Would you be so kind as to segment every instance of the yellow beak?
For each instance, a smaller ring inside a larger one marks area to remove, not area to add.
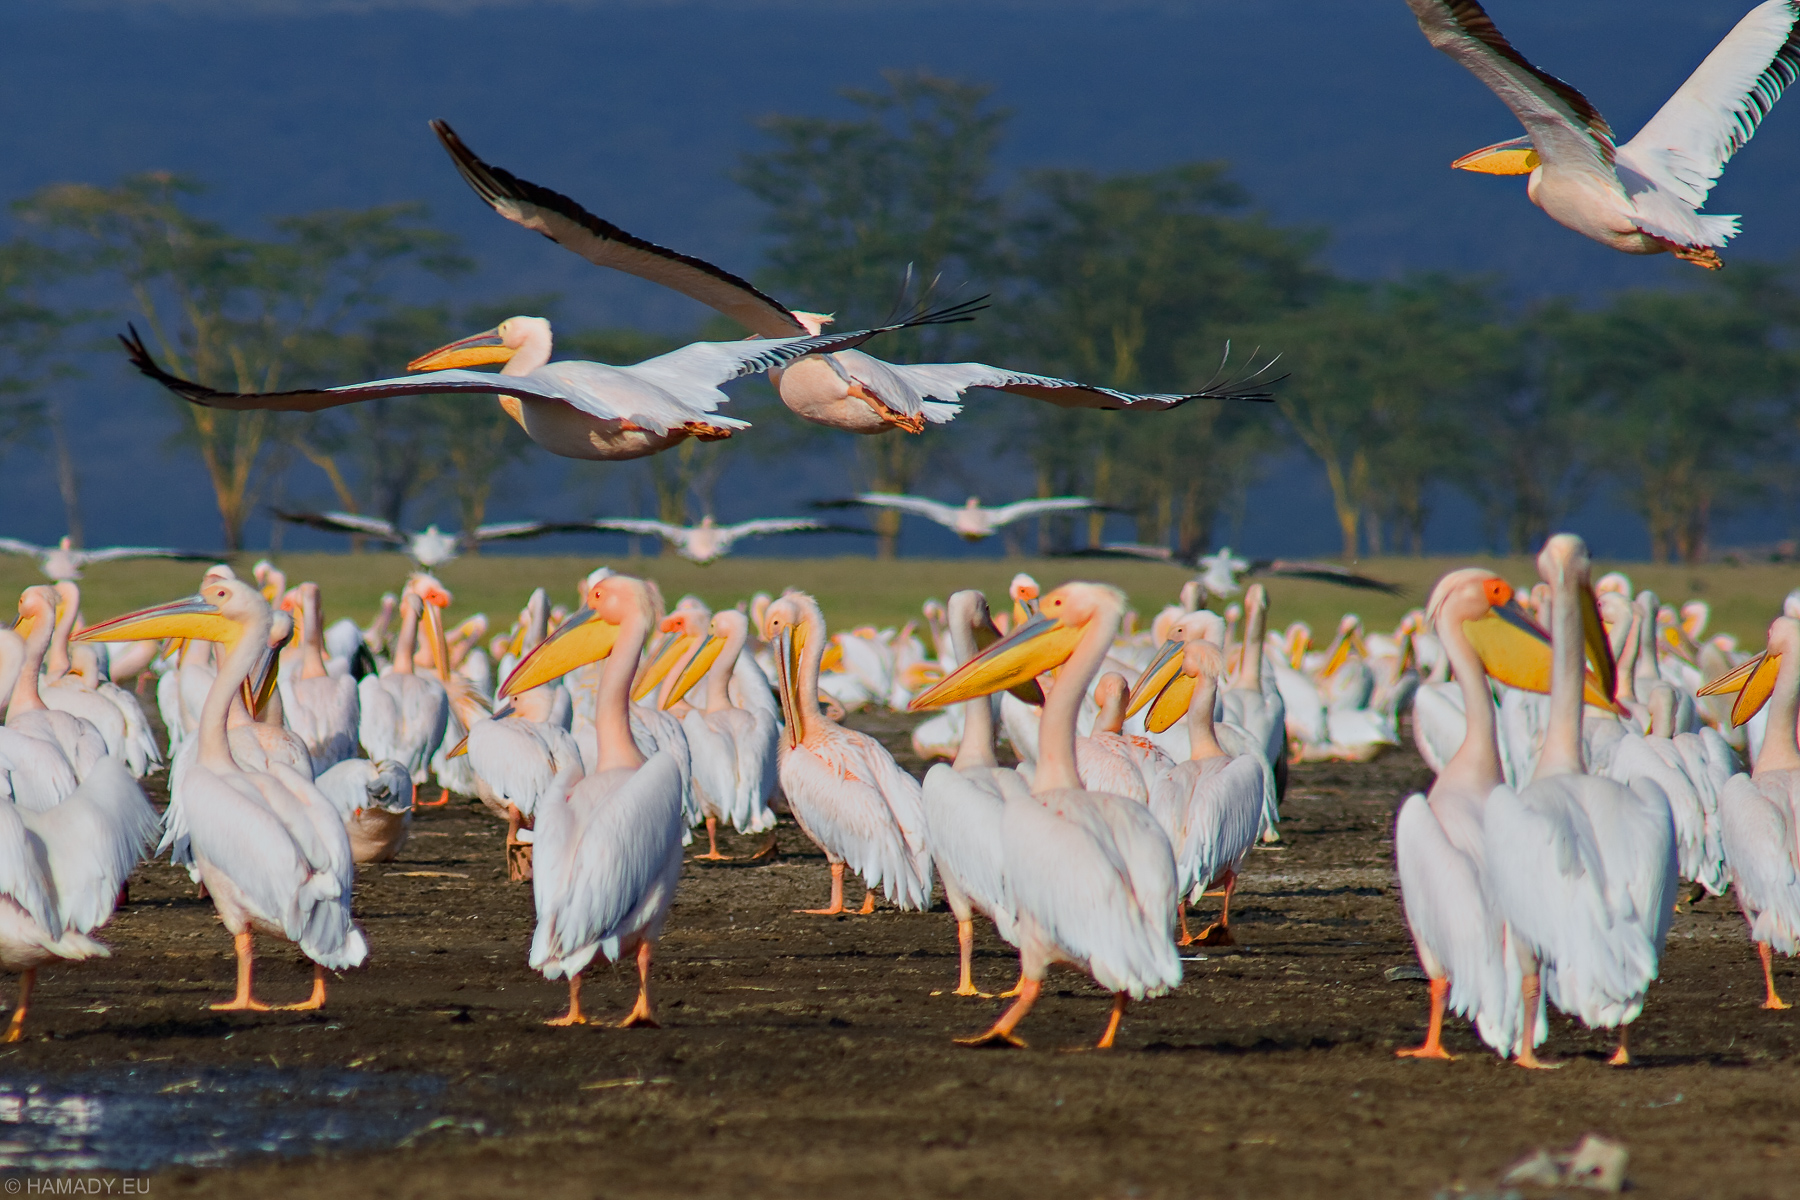
[[[1000,641],[1004,636],[989,616],[974,627],[973,634],[978,653],[986,650]],[[1008,689],[1014,696],[1027,704],[1035,707],[1042,706],[1045,700],[1043,692],[1036,679],[1032,678]],[[921,683],[934,684],[939,680],[925,680]],[[943,678],[940,671],[939,679]],[[1035,609],[1035,599],[1032,603]]]
[[[1450,164],[1453,169],[1496,175],[1527,175],[1541,163],[1539,157],[1528,138],[1517,138],[1480,149],[1457,159]]]
[[[203,597],[198,595],[131,613],[86,628],[73,636],[73,641],[129,641],[177,638],[232,644],[242,635],[241,627],[235,622],[225,618],[217,607]]]
[[[600,618],[592,609],[583,607],[535,648],[515,669],[499,689],[498,696],[505,699],[553,681],[580,667],[607,657],[617,640],[620,626]]]
[[[631,698],[634,702],[643,700],[693,648],[701,635],[687,634],[676,634],[666,639],[648,664],[640,670],[632,687]]]
[[[439,370],[509,362],[516,351],[505,346],[497,328],[491,330],[452,342],[410,362],[407,368],[412,371]]]
[[[1013,688],[1067,662],[1083,635],[1084,629],[1039,616],[997,642],[910,702],[909,711],[931,709]]]
[[[663,697],[661,707],[666,710],[682,700],[706,675],[721,654],[726,644],[725,639],[713,634],[708,634],[691,656]]]
[[[1134,715],[1146,704],[1157,698],[1175,679],[1181,672],[1185,643],[1171,638],[1164,643],[1153,660],[1132,687],[1125,714],[1128,719]]]
[[[1552,645],[1548,634],[1533,622],[1515,600],[1509,600],[1476,620],[1463,622],[1463,629],[1489,675],[1499,682],[1523,690],[1546,695],[1551,689]],[[1615,712],[1624,711],[1598,677],[1589,671],[1584,679],[1584,703]],[[1590,656],[1594,653],[1592,632],[1584,624],[1586,648]],[[1604,629],[1600,628],[1599,636],[1604,646]],[[1594,625],[1599,628],[1597,610]]]
[[[1330,677],[1347,662],[1353,647],[1352,639],[1347,635],[1340,638],[1327,662],[1320,673],[1322,677]]]
[[[778,633],[773,647],[778,677],[778,691],[782,706],[786,741],[790,749],[798,746],[804,731],[801,719],[801,699],[797,694],[800,655],[804,637],[804,628],[791,626]],[[808,697],[806,702],[816,706],[817,697]]]
[[[1697,694],[1705,696],[1737,692],[1737,699],[1732,708],[1731,719],[1734,726],[1742,725],[1752,718],[1768,701],[1773,692],[1782,655],[1765,652],[1755,657],[1701,689]]]

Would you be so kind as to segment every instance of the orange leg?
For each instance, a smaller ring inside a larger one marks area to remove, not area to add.
[[[709,843],[709,853],[695,856],[696,861],[729,861],[731,857],[720,854],[717,845],[717,828],[718,822],[716,817],[709,816],[704,819]]]
[[[1432,1058],[1453,1061],[1453,1057],[1441,1045],[1442,1026],[1450,984],[1448,979],[1432,978],[1430,982],[1430,1011],[1427,1037],[1421,1046],[1397,1050],[1396,1055],[1401,1057]]]
[[[1237,878],[1234,870],[1228,870],[1224,877],[1223,900],[1220,920],[1200,932],[1193,940],[1203,946],[1228,946],[1237,944],[1229,928],[1229,903],[1235,888]]]
[[[1022,995],[1027,981],[1022,964],[1018,978],[1012,988],[1004,992],[998,994],[996,998],[1014,999]]]
[[[1772,974],[1772,948],[1767,942],[1758,942],[1757,947],[1765,979],[1766,989],[1766,998],[1762,1008],[1770,1010],[1789,1009],[1791,1005],[1783,1001],[1777,993]]]
[[[875,898],[876,894],[874,888],[866,888],[865,896],[861,907],[856,911],[858,915],[871,915],[875,910]]]
[[[234,946],[237,962],[237,987],[235,996],[231,1001],[211,1005],[212,1009],[218,1011],[268,1011],[269,1006],[252,997],[253,935],[247,931],[234,936]]]
[[[298,1003],[278,1006],[279,1010],[289,1011],[298,1010],[315,1010],[323,1008],[326,1000],[327,985],[326,972],[322,966],[315,964],[314,971],[313,987],[308,999]]]
[[[569,997],[569,1005],[567,1013],[561,1017],[548,1020],[544,1024],[555,1027],[562,1027],[576,1025],[584,1025],[588,1023],[581,1010],[580,1002],[581,980],[580,973],[569,977],[568,983]]]
[[[831,879],[831,890],[828,908],[813,910],[794,910],[801,913],[812,915],[836,915],[844,912],[843,891],[845,867],[844,863],[834,863],[830,865]]]
[[[1128,1003],[1128,993],[1119,992],[1114,995],[1114,1002],[1107,1025],[1095,1048],[1104,1050],[1113,1048],[1115,1039]]]
[[[761,848],[749,857],[751,861],[760,860],[777,856],[778,851],[777,830],[771,830],[767,840]]]
[[[1553,1069],[1564,1065],[1560,1063],[1548,1063],[1537,1058],[1532,1044],[1532,1036],[1535,1026],[1541,985],[1539,974],[1534,970],[1524,976],[1521,989],[1523,1016],[1518,1051],[1514,1059],[1516,1065],[1529,1069]]]
[[[1615,1066],[1624,1066],[1629,1065],[1631,1061],[1627,1046],[1627,1040],[1628,1026],[1622,1025],[1619,1031],[1619,1043],[1614,1054],[1608,1061],[1608,1065]]]
[[[21,974],[18,997],[4,1035],[0,1040],[7,1044],[19,1042],[22,1038],[24,1024],[27,1014],[30,996],[34,986],[36,972],[35,968],[28,968]]]
[[[957,932],[960,968],[959,985],[953,994],[960,996],[975,996],[982,995],[972,982],[972,952],[974,936],[974,923],[972,919],[957,921]]]
[[[989,1030],[974,1037],[956,1039],[956,1044],[972,1047],[997,1046],[1024,1048],[1027,1044],[1013,1033],[1014,1029],[1035,1004],[1041,992],[1041,981],[1022,978],[1018,987],[1019,997],[999,1018]]]
[[[1178,920],[1179,932],[1178,945],[1185,947],[1191,944],[1195,936],[1190,932],[1187,920],[1187,911],[1188,905],[1186,895],[1184,894],[1177,898],[1177,904],[1176,911]]]
[[[412,797],[414,809],[444,807],[449,803],[450,795],[447,789],[440,788],[440,797],[435,801],[421,804],[418,800],[418,785],[414,783]]]
[[[632,1010],[620,1024],[620,1028],[646,1027],[661,1028],[655,1017],[650,992],[649,975],[652,958],[652,943],[647,939],[639,943],[636,957],[640,979],[640,990]]]

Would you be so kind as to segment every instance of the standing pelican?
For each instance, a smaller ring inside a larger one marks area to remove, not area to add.
[[[599,952],[612,962],[635,951],[639,975],[638,999],[621,1026],[657,1025],[648,982],[653,950],[673,900],[682,865],[682,770],[673,756],[661,751],[647,759],[638,749],[630,726],[629,693],[642,648],[657,623],[656,600],[645,581],[615,574],[596,582],[586,593],[584,607],[531,652],[499,689],[502,699],[556,679],[578,666],[605,661],[595,705],[596,764],[584,779],[572,763],[537,804],[533,859],[533,888],[537,917],[529,964],[549,979],[568,978],[569,1011],[550,1025],[586,1024],[580,1005],[580,974]]]
[[[1005,792],[1002,825],[1004,877],[1010,891],[1022,970],[1017,999],[988,1031],[963,1044],[1024,1045],[1013,1031],[1039,998],[1050,965],[1064,962],[1088,973],[1115,998],[1099,1048],[1111,1048],[1129,999],[1159,995],[1179,985],[1182,966],[1173,940],[1176,870],[1169,840],[1143,803],[1084,789],[1077,772],[1075,730],[1082,699],[1106,659],[1126,610],[1125,594],[1101,583],[1070,583],[1043,595],[1037,617],[959,668],[913,701],[915,710],[968,699],[1025,683],[1053,667],[1063,667],[1042,709],[1037,767],[1029,797]]]
[[[324,655],[324,628],[319,585],[307,581],[298,586],[296,623],[299,635],[299,677],[288,686],[287,722],[305,743],[311,759],[315,778],[336,764],[355,757],[359,735],[360,707],[357,681],[346,675],[329,674]]]
[[[414,803],[418,784],[426,779],[432,756],[444,738],[449,716],[448,696],[439,680],[415,670],[414,653],[422,617],[428,606],[415,589],[408,588],[401,601],[401,621],[394,648],[392,667],[387,674],[367,676],[358,685],[360,709],[359,738],[373,760],[398,762],[405,766],[414,782]]]
[[[58,616],[59,596],[50,586],[36,585],[21,593],[15,630],[24,638],[24,653],[5,718],[7,728],[56,746],[70,764],[78,781],[84,779],[98,761],[109,756],[105,740],[97,728],[81,717],[47,706],[39,690],[39,675],[52,640]]]
[[[962,739],[953,763],[932,765],[923,782],[922,799],[933,863],[957,923],[959,970],[958,996],[981,996],[971,977],[975,913],[988,917],[1004,940],[1015,942],[1014,924],[1003,861],[1003,820],[1005,792],[1013,788],[1029,797],[1029,787],[1016,772],[1000,766],[994,750],[994,701],[986,695],[964,701]],[[950,596],[946,612],[956,662],[966,662],[975,656],[983,642],[989,646],[1000,640],[982,593],[966,589]]]
[[[1590,586],[1588,551],[1579,537],[1564,534],[1551,537],[1537,560],[1540,574],[1551,590],[1550,708],[1546,736],[1531,782],[1517,792],[1503,787],[1490,794],[1483,833],[1492,888],[1523,966],[1522,1014],[1536,1012],[1540,994],[1590,1026],[1618,1027],[1621,1039],[1612,1064],[1629,1063],[1625,1028],[1640,1013],[1670,925],[1677,881],[1675,838],[1668,800],[1654,784],[1640,778],[1632,787],[1585,773],[1583,756],[1584,648],[1598,667],[1601,697],[1613,695],[1615,668]],[[1515,1062],[1538,1068],[1532,1040],[1522,1029]]]
[[[1007,525],[1047,513],[1081,511],[1104,507],[1100,502],[1083,497],[1057,497],[1025,500],[998,507],[983,507],[977,497],[970,496],[963,505],[957,506],[918,496],[883,493],[864,493],[848,499],[813,502],[816,508],[876,507],[925,518],[950,530],[966,541],[981,541]]]
[[[1750,139],[1785,88],[1800,75],[1800,0],[1767,0],[1750,11],[1632,140],[1619,146],[1607,121],[1580,91],[1531,65],[1503,36],[1476,0],[1407,0],[1429,42],[1484,82],[1526,127],[1527,135],[1475,151],[1450,164],[1456,168],[1497,175],[1529,174],[1528,197],[1555,221],[1604,245],[1630,254],[1672,253],[1678,258],[1712,270],[1723,266],[1717,250],[1738,232],[1739,218],[1698,213],[1726,164]]]
[[[1767,725],[1750,775],[1732,775],[1719,798],[1719,819],[1728,874],[1761,960],[1766,990],[1764,1009],[1786,1009],[1773,980],[1772,956],[1775,949],[1792,956],[1800,947],[1800,741],[1795,734],[1800,715],[1800,621],[1782,615],[1770,625],[1766,651],[1706,689],[1708,694],[1738,693],[1730,719],[1739,726],[1767,706]]]
[[[290,1008],[318,1009],[326,1002],[326,971],[358,967],[367,956],[366,940],[350,914],[354,868],[349,840],[335,809],[305,776],[275,761],[264,771],[244,770],[234,757],[227,729],[228,715],[243,686],[268,653],[273,617],[269,606],[252,585],[233,579],[210,579],[199,595],[114,619],[83,631],[77,640],[134,640],[149,637],[187,637],[219,642],[226,650],[198,723],[196,756],[179,781],[189,844],[199,876],[234,941],[238,971],[235,998],[212,1007],[221,1010],[267,1010],[252,994],[253,936],[256,931],[293,941],[315,964],[312,995]]]
[[[803,831],[825,854],[830,865],[831,891],[828,907],[806,912],[829,916],[845,911],[843,899],[845,866],[861,874],[868,886],[860,914],[871,913],[878,888],[903,909],[926,909],[931,898],[931,863],[919,785],[872,736],[840,726],[818,710],[818,672],[827,641],[826,626],[816,601],[805,593],[789,592],[768,607],[761,635],[773,645],[786,726],[779,759],[779,777],[791,811]]]

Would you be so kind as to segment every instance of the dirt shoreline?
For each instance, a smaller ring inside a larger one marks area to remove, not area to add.
[[[856,1195],[958,1197],[1428,1197],[1446,1189],[1491,1190],[1503,1167],[1538,1146],[1565,1147],[1592,1129],[1628,1145],[1632,1187],[1645,1196],[1770,1197],[1800,1195],[1800,1012],[1763,1012],[1756,961],[1731,903],[1707,899],[1677,917],[1661,980],[1633,1033],[1634,1068],[1604,1067],[1610,1041],[1554,1016],[1547,1054],[1567,1067],[1535,1075],[1498,1063],[1460,1022],[1448,1034],[1456,1063],[1397,1061],[1391,1051],[1422,1035],[1425,988],[1382,973],[1414,961],[1393,881],[1391,831],[1397,800],[1430,779],[1409,748],[1367,765],[1297,766],[1285,815],[1286,848],[1252,853],[1233,910],[1242,945],[1190,963],[1179,991],[1130,1011],[1115,1052],[1081,1051],[1101,1030],[1109,1000],[1088,981],[1062,974],[1023,1028],[1028,1051],[964,1051],[950,1038],[982,1029],[1000,1001],[955,998],[954,924],[946,911],[826,918],[794,914],[826,897],[824,858],[788,823],[775,862],[689,863],[658,959],[663,1030],[547,1029],[565,992],[524,967],[533,917],[529,888],[504,882],[501,827],[471,802],[423,813],[402,862],[365,870],[356,893],[374,964],[336,981],[325,1013],[212,1014],[205,1005],[230,993],[230,941],[183,874],[162,863],[140,869],[130,905],[106,932],[113,958],[42,974],[26,1042],[0,1053],[0,1080],[133,1066],[328,1068],[440,1077],[443,1126],[392,1150],[161,1171],[150,1181],[154,1196],[592,1197]],[[303,997],[309,970],[293,949],[264,944],[257,990],[273,1002]],[[629,1007],[632,978],[620,967],[592,969],[584,1000],[608,1022]],[[1012,982],[1015,961],[988,928],[980,933],[977,982],[997,992]],[[883,714],[856,721],[901,749],[906,719]],[[1777,981],[1800,994],[1800,968],[1782,959]],[[726,853],[749,853],[761,838],[731,838]]]

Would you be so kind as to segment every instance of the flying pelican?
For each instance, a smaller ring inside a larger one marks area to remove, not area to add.
[[[1639,1015],[1671,922],[1677,884],[1675,836],[1668,800],[1654,784],[1640,778],[1631,787],[1585,773],[1581,729],[1585,688],[1583,648],[1596,664],[1602,697],[1613,694],[1615,668],[1594,601],[1586,545],[1575,535],[1552,536],[1538,558],[1539,573],[1551,589],[1550,709],[1546,737],[1531,782],[1517,791],[1499,788],[1489,797],[1483,833],[1490,883],[1524,966],[1521,1013],[1536,1013],[1540,994],[1590,1026],[1619,1027],[1621,1040],[1611,1063],[1627,1064],[1626,1027]],[[1530,1038],[1521,1036],[1515,1062],[1524,1067],[1540,1067]]]
[[[330,675],[324,657],[324,629],[319,585],[306,581],[297,588],[299,659],[298,677],[288,686],[287,724],[301,737],[311,757],[315,778],[336,764],[355,757],[359,735],[360,709],[357,681],[346,675]]]
[[[586,1024],[580,1005],[580,974],[599,952],[613,962],[635,951],[640,983],[637,1002],[620,1026],[657,1025],[648,982],[653,949],[673,900],[683,863],[682,769],[673,755],[660,751],[647,759],[637,747],[630,724],[629,693],[643,647],[656,625],[658,603],[646,581],[616,574],[601,579],[586,591],[584,606],[531,653],[499,688],[501,699],[552,681],[587,663],[605,661],[595,707],[596,764],[584,779],[577,763],[566,768],[538,804],[534,842],[533,887],[537,918],[529,965],[551,979],[568,978],[569,1011],[550,1025]]]
[[[1358,589],[1397,595],[1405,592],[1401,586],[1362,575],[1328,563],[1277,559],[1248,560],[1236,557],[1227,547],[1212,555],[1183,556],[1169,547],[1136,543],[1103,543],[1098,546],[1061,551],[1059,557],[1116,557],[1146,559],[1203,570],[1199,580],[1204,592],[1222,598],[1233,596],[1242,589],[1237,579],[1244,574],[1304,579]]]
[[[1531,65],[1503,36],[1476,0],[1407,0],[1429,42],[1484,82],[1526,127],[1527,135],[1466,154],[1451,164],[1455,168],[1497,175],[1529,174],[1528,197],[1557,222],[1604,245],[1630,254],[1672,253],[1678,258],[1715,271],[1723,265],[1717,250],[1739,231],[1739,218],[1698,213],[1727,161],[1748,142],[1785,88],[1800,75],[1800,4],[1793,0],[1767,0],[1750,11],[1632,140],[1619,146],[1607,121],[1578,90]]]
[[[976,363],[896,365],[845,347],[819,346],[806,359],[778,365],[769,373],[784,404],[801,418],[847,432],[877,434],[896,427],[917,434],[927,425],[948,422],[960,412],[961,393],[972,387],[986,387],[1069,407],[1162,412],[1197,399],[1273,400],[1264,378],[1273,362],[1237,380],[1225,378],[1223,369],[1206,384],[1190,393],[1140,395]],[[540,233],[596,265],[619,270],[675,290],[717,310],[765,339],[785,339],[818,334],[830,317],[791,311],[742,279],[704,261],[642,240],[592,214],[569,198],[519,178],[476,157],[444,121],[432,121],[431,126],[469,186],[502,217]]]
[[[704,565],[726,556],[738,541],[747,538],[789,533],[838,533],[867,534],[871,531],[832,525],[806,518],[774,518],[750,520],[730,525],[719,525],[709,513],[695,526],[681,526],[650,519],[620,518],[570,523],[568,529],[610,531],[657,537],[672,547],[683,558]]]
[[[1541,1002],[1521,1011],[1521,970],[1504,937],[1504,918],[1491,896],[1483,823],[1490,798],[1504,783],[1489,676],[1509,682],[1519,678],[1520,641],[1541,641],[1543,634],[1517,604],[1510,586],[1490,572],[1471,568],[1451,572],[1438,583],[1428,604],[1429,617],[1444,647],[1469,721],[1427,794],[1413,794],[1402,803],[1396,826],[1395,849],[1405,914],[1422,965],[1430,981],[1430,1011],[1427,1035],[1421,1046],[1396,1051],[1400,1057],[1451,1059],[1441,1042],[1445,1009],[1471,1017],[1481,1037],[1504,1056],[1521,1044],[1539,1045],[1547,1032]]]
[[[880,334],[913,327],[967,321],[983,305],[977,300],[930,312],[915,313],[885,326],[836,334],[726,343],[698,342],[630,366],[617,366],[573,360],[551,361],[552,331],[547,319],[516,315],[488,331],[455,341],[408,364],[417,374],[331,388],[268,393],[226,393],[171,375],[157,365],[134,328],[121,339],[134,365],[143,373],[195,405],[232,410],[315,411],[385,397],[438,394],[492,394],[534,442],[558,456],[611,462],[653,455],[691,436],[710,441],[727,437],[749,424],[716,412],[728,399],[721,385],[812,354],[848,349]],[[468,371],[461,367],[504,363],[499,374]]]
[[[988,917],[1002,938],[1015,943],[1013,915],[1004,872],[1002,831],[1005,792],[1015,788],[1029,798],[1029,787],[1018,773],[1000,766],[994,750],[994,700],[984,695],[964,701],[962,737],[953,764],[934,764],[923,779],[922,798],[933,862],[958,926],[959,980],[955,996],[982,996],[971,979],[975,913]],[[983,645],[993,645],[1002,637],[990,618],[986,598],[976,590],[954,592],[946,607],[947,621],[957,663],[971,660]]]
[[[1236,945],[1229,924],[1229,903],[1236,886],[1238,869],[1264,829],[1266,764],[1260,753],[1231,754],[1219,744],[1213,718],[1219,699],[1218,679],[1224,672],[1224,658],[1205,634],[1205,625],[1195,614],[1175,624],[1168,643],[1131,690],[1130,708],[1151,705],[1147,726],[1160,731],[1185,712],[1189,747],[1188,759],[1171,763],[1150,777],[1148,805],[1171,841],[1177,872],[1177,915],[1181,930],[1180,945]],[[1224,889],[1220,920],[1197,934],[1188,933],[1186,904],[1195,903],[1215,884]],[[1170,688],[1180,676],[1193,681],[1191,690]]]
[[[705,815],[710,852],[697,858],[721,860],[715,839],[719,818],[729,818],[741,834],[773,830],[777,819],[768,806],[771,769],[779,756],[780,736],[773,711],[734,706],[730,694],[737,663],[749,636],[748,618],[733,608],[712,615],[707,634],[666,689],[661,707],[670,709],[704,680],[707,689],[699,707],[691,708],[682,718],[696,781],[718,812]]]
[[[53,582],[75,581],[81,579],[85,568],[98,563],[140,558],[158,558],[182,561],[205,561],[213,559],[216,555],[156,547],[117,547],[86,549],[73,547],[69,536],[64,536],[56,546],[47,547],[12,538],[0,538],[0,552],[35,558],[42,573]]]
[[[818,672],[827,641],[826,624],[815,599],[803,593],[789,592],[768,606],[761,635],[773,646],[786,727],[779,758],[779,777],[791,811],[802,830],[825,852],[832,872],[829,907],[806,912],[827,915],[842,913],[845,865],[862,875],[868,887],[860,914],[872,912],[877,888],[902,909],[924,909],[931,903],[931,863],[919,785],[872,736],[842,727],[818,711]]]
[[[235,759],[227,729],[228,714],[243,687],[268,654],[274,614],[254,587],[240,580],[215,578],[205,582],[199,595],[126,615],[81,631],[76,640],[133,640],[150,637],[188,637],[217,642],[226,648],[197,729],[197,752],[179,782],[189,844],[200,878],[234,940],[238,971],[234,999],[212,1006],[220,1010],[267,1010],[252,994],[253,937],[258,931],[294,942],[315,964],[312,995],[290,1008],[318,1009],[326,1002],[326,969],[345,970],[365,961],[368,946],[350,911],[354,869],[349,839],[335,809],[304,775],[275,762],[265,772],[246,770]]]
[[[1077,772],[1075,731],[1082,700],[1113,645],[1126,608],[1125,594],[1104,584],[1069,583],[1042,596],[1038,616],[970,660],[912,702],[915,710],[974,698],[1032,681],[1042,672],[1061,666],[1058,682],[1046,699],[1040,724],[1037,765],[1029,797],[1005,792],[1001,827],[1004,876],[1010,891],[1022,972],[1016,1001],[987,1031],[963,1044],[1024,1045],[1013,1031],[1038,1000],[1049,966],[1064,962],[1086,972],[1115,996],[1112,1011],[1098,1048],[1111,1048],[1129,999],[1159,995],[1180,984],[1182,970],[1173,935],[1177,880],[1173,852],[1165,834],[1144,803],[1084,789]]]
[[[1060,497],[1025,500],[994,508],[981,506],[978,497],[970,496],[961,507],[917,496],[882,493],[864,493],[848,499],[813,502],[814,507],[825,508],[875,507],[890,509],[925,518],[949,529],[965,540],[972,542],[983,540],[1009,524],[1046,513],[1080,511],[1104,507],[1097,501],[1081,497]]]
[[[127,880],[153,839],[158,817],[120,761],[104,759],[78,787],[52,807],[41,810],[15,803],[0,803],[0,968],[21,973],[18,995],[1,1042],[20,1042],[38,967],[60,961],[77,961],[109,955],[107,947],[88,936],[110,918]]]
[[[1796,723],[1800,718],[1800,621],[1781,615],[1769,627],[1766,651],[1706,688],[1708,694],[1737,694],[1730,719],[1739,726],[1766,707],[1770,716],[1750,775],[1736,774],[1726,783],[1719,800],[1721,834],[1729,876],[1760,958],[1766,985],[1765,1009],[1791,1008],[1777,993],[1772,972],[1772,951],[1793,955],[1800,946],[1800,796],[1800,741],[1796,737]]]
[[[417,784],[427,778],[431,758],[444,737],[449,715],[448,697],[439,679],[415,670],[414,651],[422,615],[436,612],[415,589],[408,588],[401,600],[401,621],[394,648],[392,667],[387,674],[366,676],[358,685],[360,711],[359,740],[374,760],[401,762],[413,780],[415,805]]]
[[[419,566],[429,572],[487,541],[531,538],[583,528],[565,523],[520,521],[482,524],[472,530],[452,534],[441,532],[435,524],[418,531],[402,530],[389,521],[343,512],[302,512],[276,509],[273,513],[279,520],[325,531],[372,537],[399,547]]]

